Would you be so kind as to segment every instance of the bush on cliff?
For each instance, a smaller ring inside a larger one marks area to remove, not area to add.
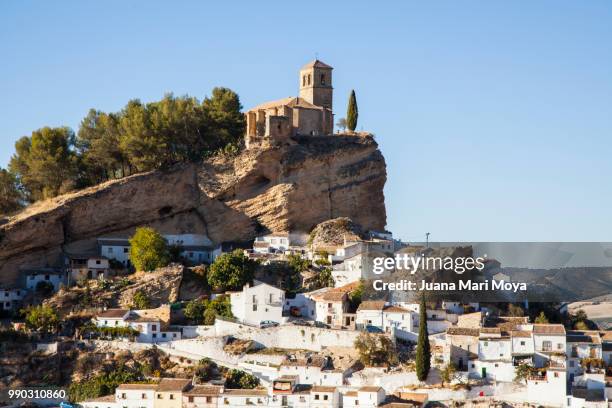
[[[225,253],[218,257],[209,268],[208,279],[208,283],[213,289],[217,291],[238,290],[242,289],[243,285],[252,281],[257,265],[256,261],[252,260],[245,256],[242,250],[238,249],[230,253]]]
[[[141,227],[136,229],[135,234],[129,239],[130,245],[130,259],[137,271],[151,271],[161,267],[167,266],[170,260],[170,256],[167,242],[164,237],[152,228],[146,227]]]

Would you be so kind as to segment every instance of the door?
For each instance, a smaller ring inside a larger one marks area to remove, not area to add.
[[[481,370],[482,377],[483,379],[487,377],[487,374],[486,367],[482,367]]]

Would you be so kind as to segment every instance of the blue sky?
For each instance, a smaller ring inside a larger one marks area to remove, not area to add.
[[[299,67],[316,56],[334,66],[335,110],[338,117],[344,116],[349,90],[356,89],[360,113],[358,128],[374,132],[388,165],[388,180],[385,191],[389,229],[403,239],[422,240],[425,232],[431,232],[431,240],[514,241],[612,241],[612,46],[612,2],[541,1],[329,2],[194,2],[116,1],[0,2],[0,167],[7,164],[17,138],[43,126],[67,125],[75,128],[91,106],[106,111],[119,111],[131,97],[147,101],[160,99],[166,91],[203,97],[217,84],[237,90],[245,106],[297,94]]]

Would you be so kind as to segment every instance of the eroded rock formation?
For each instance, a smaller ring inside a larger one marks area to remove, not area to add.
[[[169,171],[149,172],[110,182],[32,205],[0,227],[0,285],[20,284],[19,267],[58,266],[61,254],[95,249],[96,238],[102,235],[125,235],[142,225],[150,225],[165,233],[205,233],[215,242],[250,240],[260,233],[287,231],[308,233],[315,225],[325,220],[340,217],[348,217],[365,229],[381,229],[385,227],[386,219],[383,190],[386,179],[385,161],[372,136],[303,137],[281,146],[246,151],[232,159],[216,158],[199,165],[183,165]]]

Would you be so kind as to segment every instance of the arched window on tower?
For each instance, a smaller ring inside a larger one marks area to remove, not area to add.
[[[320,81],[321,85],[326,85],[326,83],[325,74],[321,74],[320,77]]]
[[[303,75],[302,87],[303,86],[307,85],[306,84],[306,75]]]
[[[311,76],[312,75],[308,74],[308,85],[312,84],[311,83]]]

